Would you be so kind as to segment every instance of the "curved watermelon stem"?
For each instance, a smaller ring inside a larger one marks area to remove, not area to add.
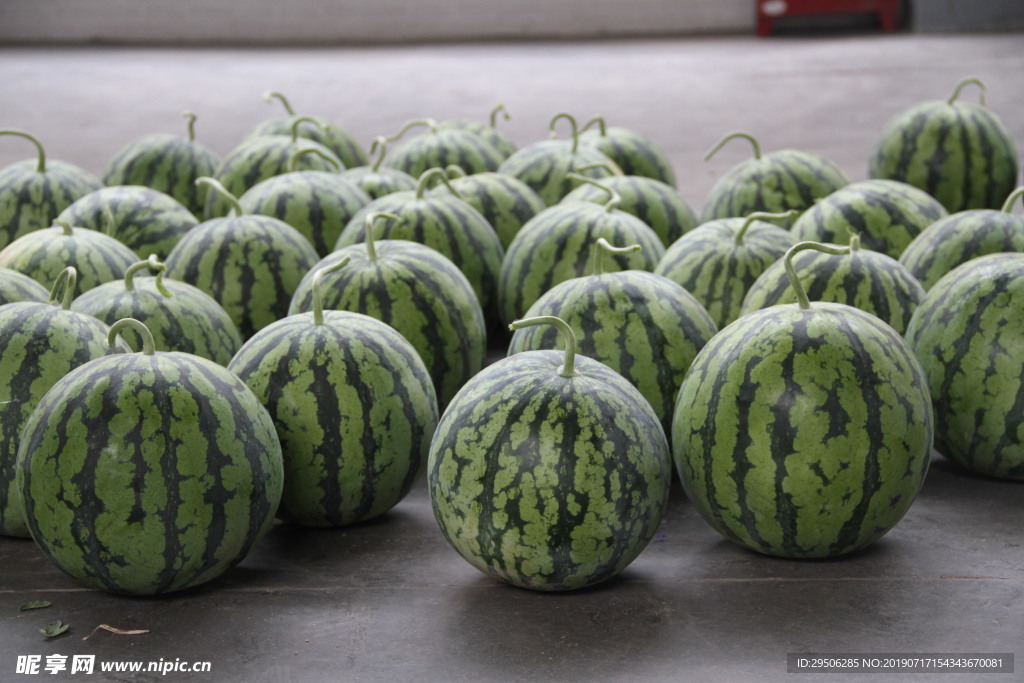
[[[525,327],[541,325],[554,325],[562,334],[565,340],[565,353],[563,363],[558,369],[558,374],[565,378],[571,378],[578,374],[575,368],[575,359],[577,342],[575,334],[570,326],[563,320],[555,316],[538,316],[514,321],[509,326],[510,331],[515,331]]]
[[[25,138],[34,144],[37,149],[37,164],[36,171],[39,173],[46,173],[46,157],[45,150],[42,144],[37,138],[26,132],[13,129],[0,130],[0,135],[13,135]]]
[[[392,142],[400,139],[412,128],[420,126],[425,126],[429,128],[431,133],[435,133],[437,128],[437,124],[436,120],[429,118],[423,119],[416,119],[406,122],[400,130],[395,134],[384,139],[388,142]]]
[[[287,167],[289,172],[296,172],[299,159],[306,155],[315,154],[328,162],[337,171],[343,170],[337,159],[330,156],[320,149],[310,147],[300,149],[293,153],[289,158]]]
[[[861,239],[859,233],[851,233],[850,236],[849,245],[850,253],[856,252],[860,251],[861,247]]]
[[[597,239],[597,243],[592,252],[590,266],[590,273],[594,275],[605,274],[606,256],[611,255],[628,254],[637,252],[642,250],[641,244],[634,244],[623,247],[616,247],[612,245],[603,237]]]
[[[443,183],[456,198],[463,199],[462,195],[452,186],[445,169],[439,167],[435,167],[426,170],[421,174],[418,180],[415,196],[417,200],[423,199],[430,184],[435,177]]]
[[[68,266],[59,273],[51,289],[49,297],[49,303],[55,303],[58,297],[58,293],[63,285],[63,293],[61,297],[61,307],[65,310],[69,310],[73,299],[77,283],[77,270],[72,266]]]
[[[622,200],[621,196],[614,189],[602,184],[598,181],[592,178],[573,172],[565,174],[567,178],[595,186],[603,190],[609,194],[610,200],[603,206],[609,214],[613,210],[618,207]]]
[[[741,247],[744,243],[744,238],[750,226],[757,220],[776,219],[781,219],[788,218],[800,212],[796,209],[792,209],[782,213],[760,212],[753,212],[746,217],[735,237],[734,244]]]
[[[211,188],[222,196],[231,206],[235,213],[235,216],[244,216],[245,212],[238,199],[225,188],[217,179],[207,176],[202,176],[195,180],[196,185],[201,187],[205,186]]]
[[[349,263],[351,259],[350,255],[345,255],[339,262],[333,265],[319,269],[314,275],[312,283],[312,309],[314,325],[319,326],[323,325],[324,320],[321,290],[321,284],[322,278],[326,275],[337,271]]]
[[[593,125],[598,125],[598,133],[600,137],[607,137],[607,127],[606,122],[603,116],[598,115],[593,117],[581,126],[580,131],[583,132]]]
[[[139,335],[142,341],[142,353],[145,355],[154,355],[156,350],[155,340],[151,332],[147,326],[139,320],[132,318],[123,318],[112,324],[108,331],[107,346],[112,349],[114,348],[118,334],[125,328],[133,328]]]
[[[502,114],[505,121],[509,121],[511,117],[504,104],[500,103],[491,111],[489,119],[491,128],[496,128],[496,124],[498,113]]]
[[[188,111],[182,112],[182,116],[188,118],[187,129],[189,142],[195,142],[195,123],[197,119],[197,115]]]
[[[294,144],[298,142],[299,137],[299,127],[304,123],[310,123],[321,129],[323,128],[320,122],[314,117],[305,116],[295,119],[292,124],[291,129],[292,143]]]
[[[63,232],[63,236],[73,236],[73,227],[71,223],[67,221],[61,220],[54,220],[53,222],[54,226],[61,228]]]
[[[263,95],[264,102],[271,103],[275,100],[279,100],[284,107],[286,112],[290,116],[294,116],[295,112],[286,97],[282,93],[275,91],[266,91]]]
[[[467,176],[467,174],[463,168],[454,164],[452,164],[445,167],[446,175],[451,179],[455,179],[462,178]]]
[[[386,218],[390,220],[397,220],[401,217],[395,214],[386,212],[371,212],[366,216],[365,223],[365,242],[369,261],[376,261],[378,257],[375,244],[374,232],[373,228],[377,221],[382,218]]]
[[[973,84],[979,86],[981,92],[979,100],[981,105],[984,106],[985,104],[984,96],[986,91],[986,87],[982,81],[977,78],[969,77],[958,82],[952,94],[947,101],[947,105],[953,105],[958,98],[962,90],[966,85]]]
[[[558,121],[562,119],[566,119],[570,122],[572,139],[571,154],[576,154],[579,142],[579,128],[578,123],[575,117],[567,113],[562,112],[555,115],[551,120],[549,124],[549,131],[552,138],[556,137],[555,127]]]
[[[1024,185],[1015,189],[1008,197],[1001,209],[1003,213],[1012,213],[1013,206],[1018,198],[1024,195]]]
[[[754,160],[761,160],[762,154],[759,142],[753,135],[743,131],[735,131],[725,136],[715,144],[705,156],[703,161],[709,161],[726,143],[735,138],[744,138],[750,141],[753,147]]]
[[[166,268],[165,264],[159,261],[156,254],[151,254],[148,259],[135,263],[126,270],[124,279],[125,291],[134,291],[134,276],[140,270],[146,268],[156,273],[156,278],[155,285],[157,289],[164,297],[169,298],[173,296],[163,283],[162,278]]]
[[[625,175],[624,171],[616,164],[610,161],[600,161],[576,168],[575,171],[578,173],[588,170],[599,168],[604,169],[614,176],[624,177]]]
[[[377,136],[373,141],[369,149],[369,155],[373,155],[379,147],[379,152],[370,168],[371,172],[378,172],[382,164],[386,154],[387,142],[387,138],[384,136]]]
[[[831,255],[846,255],[852,252],[850,247],[838,247],[811,241],[799,242],[790,248],[783,257],[784,266],[792,288],[796,296],[799,307],[806,310],[810,308],[810,302],[807,294],[792,263],[795,254],[808,249],[814,250]]]

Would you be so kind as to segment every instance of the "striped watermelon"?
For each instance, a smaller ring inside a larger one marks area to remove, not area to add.
[[[359,210],[371,201],[370,197],[354,183],[341,177],[337,172],[307,170],[289,172],[261,181],[238,198],[244,213],[271,216],[289,224],[307,238],[321,257],[331,252],[342,229]],[[320,154],[317,150],[304,150],[293,155],[291,165],[295,165],[300,157],[309,154]]]
[[[842,304],[810,303],[795,278],[800,304],[774,306],[743,316],[719,332],[699,353],[682,383],[673,420],[674,455],[687,497],[710,526],[732,541],[761,553],[790,558],[823,558],[846,554],[869,545],[893,527],[904,515],[921,487],[930,461],[933,435],[933,415],[925,373],[909,346],[895,330],[870,314]],[[791,247],[788,258],[808,244]],[[834,247],[810,246],[839,253]]]
[[[269,91],[264,94],[264,100],[269,103],[278,100],[284,107],[288,115],[270,119],[260,124],[249,133],[248,137],[296,134],[306,140],[312,141],[327,148],[340,160],[344,167],[355,167],[367,164],[367,156],[353,135],[342,127],[322,117],[310,116],[298,116],[285,96],[279,92]]]
[[[108,234],[129,248],[142,259],[154,254],[163,258],[186,232],[197,225],[199,221],[187,208],[174,198],[160,191],[139,185],[106,187],[81,197],[60,213],[56,220]]]
[[[674,187],[654,178],[637,175],[625,175],[616,167],[609,167],[611,175],[600,180],[601,185],[615,191],[622,200],[617,208],[637,217],[652,228],[666,247],[697,225],[696,214],[682,196]],[[603,204],[607,199],[607,191],[585,182],[567,194],[561,201],[590,201]]]
[[[444,412],[432,442],[428,462],[428,486],[434,514],[446,539],[467,562],[486,574],[517,586],[544,591],[578,589],[598,583],[619,574],[652,540],[666,506],[671,482],[671,459],[659,420],[637,389],[605,365],[576,353],[573,330],[557,319],[535,318],[513,323],[513,328],[549,322],[559,325],[567,341],[565,354],[550,350],[519,353],[490,365],[468,383]]]
[[[43,551],[58,567],[87,586],[121,594],[154,595],[179,590],[213,580],[240,561],[269,527],[280,500],[283,479],[281,447],[269,415],[250,390],[227,369],[190,354],[155,352],[152,339],[147,337],[143,353],[114,354],[84,364],[58,381],[39,403],[26,424],[18,454],[16,483],[24,499],[26,519],[32,536]],[[142,324],[128,320],[111,327],[111,339],[123,325],[134,325],[146,339]]]
[[[571,138],[567,140],[550,139],[536,142],[520,149],[505,160],[498,168],[498,172],[514,177],[531,187],[548,206],[558,203],[562,198],[574,189],[575,183],[569,176],[574,172],[595,178],[603,178],[612,174],[611,169],[617,168],[609,157],[595,148],[580,143],[578,125],[574,117],[565,113],[559,113],[551,120],[549,127],[553,135],[556,124],[562,119],[569,121],[571,126]]]
[[[902,182],[889,180],[868,180],[851,184],[824,198],[803,214],[790,229],[797,241],[846,243],[851,234],[858,234],[865,248],[884,253],[897,259],[914,238],[931,224],[948,214],[936,200],[920,190]]]
[[[53,227],[35,231],[24,235],[0,250],[0,266],[18,271],[45,285],[54,281],[67,266],[73,266],[77,269],[79,291],[86,291],[103,283],[122,278],[127,268],[140,259],[134,252],[109,235],[84,228],[75,228],[66,222]]]
[[[627,128],[607,126],[604,117],[595,116],[581,127],[581,141],[596,148],[609,157],[622,171],[624,175],[646,177],[654,179],[674,188],[677,184],[676,176],[671,162],[666,154],[660,147],[644,134]]]
[[[688,292],[677,284],[661,276],[639,270],[605,273],[600,261],[591,274],[562,282],[543,294],[527,311],[526,317],[555,316],[580,333],[577,349],[583,355],[608,365],[636,387],[650,404],[666,432],[670,430],[674,404],[682,379],[697,353],[717,331],[715,324],[701,304]],[[552,326],[532,326],[517,331],[512,337],[508,355],[554,347],[558,330]],[[604,238],[598,238],[595,251],[622,254],[624,249],[613,249]]]
[[[960,264],[986,254],[1004,252],[1024,252],[1024,217],[1012,213],[1017,198],[1024,196],[1024,186],[1015,190],[1006,200],[1001,211],[978,209],[961,211],[940,219],[923,230],[903,251],[899,260],[920,282],[925,289],[929,289],[944,275]]]
[[[228,367],[249,386],[269,410],[281,440],[286,476],[280,517],[306,526],[343,526],[375,518],[390,509],[406,495],[421,472],[438,418],[438,407],[428,371],[410,343],[393,328],[369,316],[343,311],[323,310],[318,301],[319,283],[314,281],[314,312],[292,315],[261,330],[243,346]]]
[[[244,340],[260,329],[285,316],[293,293],[302,277],[318,260],[317,254],[309,242],[296,230],[280,220],[267,216],[245,215],[237,200],[214,179],[202,178],[201,182],[211,185],[226,198],[236,215],[230,218],[212,219],[200,224],[183,237],[166,258],[167,276],[195,286],[216,300],[230,316]]]
[[[336,244],[335,249],[366,241],[366,219],[370,213],[389,213],[399,217],[385,225],[376,238],[414,241],[435,249],[448,258],[463,272],[471,284],[487,320],[491,323],[496,322],[497,282],[504,253],[498,236],[484,217],[466,202],[455,196],[427,195],[427,189],[434,180],[448,181],[446,173],[442,168],[427,170],[419,179],[416,191],[412,193],[396,193],[373,201],[355,215],[342,232]]]
[[[803,288],[811,300],[846,304],[873,314],[890,325],[900,334],[904,333],[914,311],[925,297],[925,290],[909,270],[893,258],[881,253],[861,248],[858,237],[852,234],[849,241],[849,252],[840,258],[815,250],[804,251],[792,258],[791,265]],[[766,269],[750,288],[743,302],[741,316],[777,304],[796,303],[796,295],[783,258]]]
[[[349,265],[336,272],[330,271],[322,277],[325,290],[322,295],[323,306],[328,309],[361,313],[385,322],[403,335],[413,346],[425,364],[432,379],[439,405],[442,409],[467,380],[482,369],[486,352],[487,336],[482,310],[470,283],[454,263],[434,249],[408,240],[373,240],[373,223],[380,218],[393,218],[393,214],[372,213],[367,215],[366,242],[341,248],[324,258],[307,273],[297,287],[289,308],[289,315],[312,310],[314,281],[318,272],[344,261]]]
[[[426,126],[429,130],[424,134],[402,141],[390,151],[384,163],[417,178],[430,168],[456,165],[470,174],[496,171],[504,159],[503,155],[482,137],[464,128],[456,127],[442,128],[432,119],[408,121],[398,133],[388,138],[389,142],[399,141],[412,127]]]
[[[468,119],[454,119],[442,121],[437,124],[437,128],[442,130],[451,129],[459,129],[466,130],[477,135],[482,138],[497,150],[503,159],[517,151],[518,147],[509,137],[497,129],[497,120],[499,113],[507,121],[510,117],[504,105],[499,103],[490,113],[488,124]]]
[[[48,300],[49,292],[41,284],[24,274],[9,268],[0,267],[0,305],[23,301],[31,301],[44,302]]]
[[[184,282],[164,279],[165,265],[151,256],[148,260],[137,263],[127,269],[124,279],[105,283],[79,296],[72,304],[72,310],[90,315],[110,325],[123,318],[133,318],[145,324],[154,338],[158,350],[191,353],[225,366],[243,344],[238,329],[228,314],[215,300],[199,289]],[[133,350],[142,351],[142,340],[129,328],[122,331],[122,336]],[[141,277],[136,274],[143,270],[156,272],[155,277]]]
[[[107,326],[95,318],[69,309],[76,285],[76,276],[73,268],[67,268],[54,284],[51,301],[9,303],[0,307],[0,375],[5,379],[0,384],[0,534],[25,537],[29,535],[22,508],[22,501],[15,483],[15,467],[18,447],[23,429],[34,408],[53,385],[74,368],[107,353]],[[126,346],[119,344],[119,348],[127,350]]]
[[[634,216],[616,209],[618,198],[616,193],[609,191],[612,198],[603,206],[587,202],[576,202],[555,205],[540,212],[524,226],[512,241],[502,263],[498,291],[501,319],[510,321],[523,316],[539,297],[560,282],[586,274],[594,243],[602,237],[612,244],[640,244],[641,250],[629,254],[616,256],[613,260],[619,270],[634,269],[652,271],[664,253],[664,246],[652,229]]]
[[[979,104],[957,100],[962,90],[968,83],[986,89],[980,80],[969,78],[959,82],[948,100],[923,102],[898,115],[888,122],[881,132],[870,157],[868,173],[871,178],[898,180],[919,188],[935,198],[951,213],[972,209],[998,209],[1017,183],[1019,175],[1019,154],[1011,133],[995,113],[984,106],[984,100]]]
[[[786,149],[762,155],[760,145],[754,136],[744,132],[734,132],[725,136],[705,155],[705,161],[709,160],[729,141],[736,138],[746,138],[753,146],[753,158],[736,165],[715,183],[705,200],[702,215],[702,222],[731,217],[742,217],[757,211],[778,213],[793,209],[802,212],[814,205],[816,201],[849,184],[850,180],[838,166],[822,156],[802,150]]]
[[[789,232],[766,221],[789,217],[790,212],[779,214],[755,212],[744,218],[719,219],[700,225],[671,244],[655,268],[653,272],[680,285],[702,304],[719,329],[739,317],[744,297],[749,289],[765,269],[781,258],[796,241]]]
[[[985,475],[1007,479],[1024,480],[1024,387],[1024,318],[1020,315],[1024,302],[1024,253],[999,253],[978,257],[953,269],[933,286],[911,320],[906,336],[921,362],[931,388],[936,420],[935,446],[940,453],[962,466]]]
[[[442,183],[432,190],[430,194],[450,194],[454,191],[462,199],[471,205],[486,219],[498,235],[503,248],[507,248],[516,234],[525,223],[547,206],[532,189],[520,180],[502,173],[488,172],[467,175],[457,167],[448,167],[449,175],[455,174],[447,184]]]
[[[0,135],[13,135],[27,139],[37,147],[37,158],[14,163],[0,169],[0,248],[30,232],[49,227],[60,212],[78,198],[103,186],[97,177],[67,162],[47,159],[45,151],[40,141],[26,132],[15,130],[0,130]]]
[[[384,166],[383,161],[386,155],[387,145],[387,137],[379,136],[373,142],[370,149],[370,155],[376,153],[373,163],[369,165],[354,167],[341,171],[340,176],[356,185],[374,200],[386,195],[404,191],[414,191],[417,186],[417,179],[404,172],[397,169]]]
[[[195,216],[202,216],[205,209],[206,189],[196,185],[195,180],[201,177],[214,175],[221,162],[217,154],[195,140],[195,114],[185,111],[184,116],[188,118],[188,138],[167,134],[151,134],[132,141],[117,153],[107,165],[103,175],[103,184],[109,186],[139,185],[149,187],[173,197]]]

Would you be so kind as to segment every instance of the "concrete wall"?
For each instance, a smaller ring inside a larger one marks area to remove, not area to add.
[[[917,0],[912,4],[911,27],[914,31],[932,32],[1019,31],[1024,29],[1024,0]]]

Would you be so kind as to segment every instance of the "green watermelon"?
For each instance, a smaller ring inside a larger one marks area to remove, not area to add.
[[[1020,315],[1024,302],[1024,253],[998,253],[978,257],[955,268],[936,282],[914,314],[905,336],[922,363],[931,388],[936,420],[935,447],[940,453],[969,470],[998,478],[1024,480],[1024,365],[1024,318]]]
[[[497,150],[503,159],[517,151],[518,147],[510,138],[497,129],[497,118],[500,113],[507,122],[510,117],[504,105],[500,103],[491,111],[488,124],[468,119],[454,119],[442,121],[437,124],[437,128],[441,130],[452,129],[459,129],[466,130],[477,135],[482,138]]]
[[[187,208],[174,198],[160,191],[147,187],[135,185],[106,187],[83,196],[62,211],[56,220],[105,233],[116,239],[142,258],[154,254],[161,258],[165,257],[181,237],[200,222]]]
[[[595,116],[581,127],[581,141],[596,148],[609,157],[621,170],[623,175],[645,177],[651,178],[674,188],[677,184],[676,176],[670,160],[665,152],[652,140],[644,134],[627,128],[608,126],[603,116]],[[598,126],[592,130],[591,126]]]
[[[345,311],[323,310],[318,297],[323,269],[315,274],[313,312],[292,315],[259,331],[242,348],[227,367],[246,383],[269,410],[281,440],[286,475],[280,517],[300,524],[320,527],[349,525],[377,517],[393,507],[407,494],[422,470],[438,417],[438,408],[429,373],[412,345],[395,329],[369,316]],[[344,259],[329,268],[338,269],[346,264]]]
[[[184,282],[164,279],[165,265],[151,256],[148,260],[137,263],[127,269],[124,279],[105,283],[79,296],[72,304],[72,310],[91,315],[110,325],[123,318],[133,318],[145,324],[154,338],[158,350],[190,353],[226,366],[243,342],[237,328],[228,314],[214,299],[199,289]],[[140,351],[142,340],[127,328],[122,334],[133,350]],[[155,277],[140,277],[136,274],[143,270],[155,271]]]
[[[417,186],[417,179],[404,172],[397,169],[384,166],[383,161],[387,152],[387,137],[379,136],[373,142],[370,149],[370,155],[377,153],[372,164],[349,168],[341,172],[340,176],[356,185],[374,200],[386,195],[404,191],[414,191]]]
[[[26,132],[15,130],[0,130],[0,135],[11,135],[24,138],[35,144],[38,158],[17,162],[0,169],[0,248],[30,232],[51,226],[57,215],[78,198],[102,187],[100,180],[86,171],[66,162],[47,159],[45,151],[40,141]]]
[[[0,250],[0,267],[10,268],[27,275],[41,284],[52,283],[67,266],[74,266],[78,274],[78,286],[80,291],[86,291],[103,283],[122,278],[127,268],[140,259],[134,252],[109,235],[85,228],[73,227],[67,222],[53,227],[35,231],[24,235]]]
[[[847,304],[873,314],[891,326],[900,334],[904,333],[914,311],[925,297],[925,290],[909,270],[893,258],[881,253],[861,248],[858,237],[852,234],[849,243],[849,252],[840,258],[815,250],[804,251],[792,258],[791,265],[808,297],[815,301]],[[777,304],[796,303],[796,293],[790,282],[791,274],[787,272],[785,259],[781,259],[766,269],[751,286],[743,302],[741,316]]]
[[[670,245],[653,272],[667,278],[681,286],[698,300],[706,310],[719,329],[739,317],[744,297],[749,289],[765,269],[781,258],[796,241],[788,231],[766,221],[789,217],[795,210],[780,214],[755,212],[744,218],[725,218],[707,222],[688,232]]]
[[[146,339],[142,353],[114,354],[84,364],[55,383],[29,417],[18,452],[16,484],[22,496],[29,531],[43,552],[62,570],[87,586],[123,594],[156,596],[211,581],[242,560],[271,524],[281,496],[283,475],[281,447],[269,414],[247,387],[225,368],[190,354],[157,352],[141,323],[128,319],[110,327],[110,341],[120,329],[131,324]]]
[[[106,354],[108,326],[93,317],[69,309],[76,288],[76,275],[73,268],[67,268],[54,283],[50,301],[8,303],[0,307],[0,374],[5,378],[0,384],[0,534],[25,537],[29,535],[22,508],[22,501],[15,483],[15,467],[18,447],[23,429],[33,410],[49,389],[66,374],[76,367]],[[121,342],[119,348],[128,350]]]
[[[239,203],[247,214],[272,216],[292,226],[307,238],[321,257],[331,252],[342,229],[359,210],[371,201],[370,197],[354,183],[341,177],[338,172],[306,170],[292,171],[263,180],[239,197]],[[290,166],[295,166],[301,156],[321,153],[316,150],[302,149],[294,154]]]
[[[270,119],[260,124],[251,131],[247,138],[277,135],[295,135],[316,143],[330,150],[344,167],[355,167],[367,164],[367,156],[352,134],[340,126],[322,117],[297,115],[284,95],[278,92],[268,91],[262,96],[266,102],[271,103],[277,99],[284,107],[288,115]]]
[[[227,311],[244,340],[260,329],[285,316],[292,296],[301,278],[318,260],[317,254],[307,239],[286,223],[268,216],[246,215],[236,199],[216,180],[204,177],[201,182],[211,185],[223,196],[235,213],[234,217],[213,219],[200,224],[184,236],[166,258],[167,276],[195,286],[210,296]]]
[[[372,213],[366,216],[366,241],[339,249],[323,259],[310,270],[298,285],[289,307],[289,315],[312,310],[313,284],[318,273],[344,260],[349,264],[337,272],[329,271],[323,277],[322,305],[331,310],[342,310],[365,314],[385,322],[403,335],[414,347],[430,373],[439,404],[442,409],[467,380],[482,369],[486,352],[487,336],[482,310],[470,283],[454,263],[433,248],[406,240],[374,240],[373,223],[380,218],[394,219],[394,214]]]
[[[885,125],[876,142],[870,158],[868,173],[871,178],[898,180],[919,188],[935,198],[950,212],[978,209],[998,209],[1017,183],[1019,175],[1019,153],[1011,133],[996,114],[984,106],[984,99],[978,104],[957,100],[962,90],[968,83],[986,89],[980,80],[969,78],[959,82],[948,100],[923,102],[896,116]]]
[[[650,404],[666,432],[670,429],[675,400],[683,377],[697,353],[718,330],[704,308],[691,294],[677,284],[661,276],[639,270],[605,273],[601,258],[591,274],[561,282],[546,292],[526,311],[526,317],[556,316],[580,333],[577,349],[579,353],[608,365],[635,386]],[[556,343],[557,329],[552,326],[532,326],[517,331],[512,337],[508,356],[529,350],[549,349]],[[603,254],[625,253],[624,249],[612,248],[604,238],[598,238],[595,249],[599,258]]]
[[[811,303],[794,277],[798,303],[773,306],[743,316],[720,331],[698,354],[680,388],[673,424],[674,457],[688,498],[702,517],[723,536],[747,548],[770,555],[792,558],[825,558],[846,554],[867,546],[889,531],[903,516],[921,488],[930,462],[933,433],[933,414],[925,372],[902,336],[875,316],[843,304]],[[844,250],[807,243],[790,248],[787,259],[806,247],[840,253]]]
[[[865,248],[884,253],[897,259],[914,238],[930,225],[948,214],[941,204],[921,190],[901,182],[889,180],[868,180],[851,184],[824,198],[803,214],[790,229],[797,241],[845,243],[852,234],[857,234]]]
[[[943,276],[957,266],[971,259],[991,253],[1024,251],[1024,217],[1012,213],[1017,198],[1024,196],[1024,187],[1016,189],[1006,200],[1001,211],[978,209],[957,212],[934,222],[917,235],[901,254],[899,260],[920,282],[925,289],[929,289]]]
[[[731,217],[742,217],[757,211],[779,213],[794,209],[802,213],[820,199],[849,184],[850,180],[836,164],[817,154],[801,150],[785,149],[762,155],[760,144],[754,136],[744,132],[733,132],[721,139],[705,156],[705,161],[709,160],[729,141],[736,138],[746,138],[753,146],[753,158],[736,165],[715,183],[705,200],[702,215],[702,222]]]
[[[543,317],[518,321],[511,328],[551,322],[560,326],[566,340],[565,354],[550,350],[522,352],[488,366],[465,386],[443,414],[432,442],[428,462],[428,486],[434,514],[446,539],[467,562],[486,574],[517,586],[546,591],[579,589],[602,582],[620,573],[653,538],[666,506],[671,482],[671,461],[667,441],[657,416],[637,389],[606,365],[575,353],[575,335],[563,321]]]
[[[109,186],[139,185],[149,187],[173,197],[195,216],[201,216],[205,210],[206,189],[195,185],[196,178],[214,175],[220,163],[218,155],[195,140],[195,114],[185,111],[184,116],[188,118],[188,138],[167,134],[150,134],[130,142],[115,155],[107,165],[103,175],[103,184]]]
[[[417,126],[426,126],[429,130],[424,134],[402,141],[390,151],[384,163],[417,178],[430,168],[456,165],[469,174],[496,171],[505,157],[487,140],[465,128],[455,127],[442,128],[432,119],[408,121],[397,134],[388,138],[389,143],[397,141],[410,129]]]
[[[46,302],[50,293],[41,284],[24,274],[9,268],[0,267],[0,305],[22,301],[31,301]]]

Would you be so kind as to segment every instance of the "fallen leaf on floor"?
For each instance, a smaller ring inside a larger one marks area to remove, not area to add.
[[[23,611],[38,609],[49,607],[52,605],[52,602],[44,600],[34,601],[23,604],[19,609]]]
[[[41,633],[48,638],[55,637],[67,632],[71,625],[63,623],[59,620],[52,622],[40,630]]]

